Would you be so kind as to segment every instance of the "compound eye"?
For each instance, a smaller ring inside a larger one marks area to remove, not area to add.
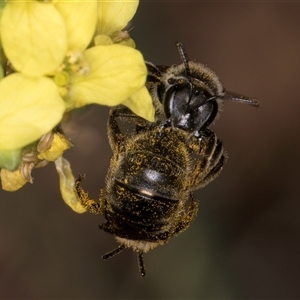
[[[208,91],[204,90],[202,92],[203,96],[207,99],[211,98],[212,96]]]

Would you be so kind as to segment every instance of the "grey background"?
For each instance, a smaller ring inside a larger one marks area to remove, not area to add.
[[[201,202],[198,218],[185,233],[145,255],[147,274],[143,280],[139,277],[135,254],[128,250],[108,261],[103,261],[100,256],[116,247],[113,237],[99,230],[98,225],[104,218],[88,214],[79,215],[73,212],[62,202],[58,189],[58,180],[53,164],[33,172],[34,183],[15,193],[0,192],[0,299],[7,299],[295,299],[300,298],[299,277],[300,273],[299,208],[300,193],[299,174],[299,128],[300,88],[299,81],[300,59],[300,3],[283,2],[207,2],[141,1],[138,12],[131,24],[134,28],[131,33],[146,60],[167,65],[181,62],[174,45],[177,40],[184,43],[190,58],[206,64],[218,74],[226,88],[258,99],[262,102],[259,109],[236,103],[227,102],[220,118],[213,127],[229,152],[229,160],[219,178],[195,195]],[[104,186],[104,180],[111,154],[106,135],[107,108],[91,106],[73,115],[65,129],[76,145],[66,156],[72,163],[75,173],[87,173],[84,185],[92,197],[97,197],[100,188]]]

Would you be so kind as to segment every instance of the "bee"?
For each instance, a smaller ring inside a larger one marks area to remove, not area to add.
[[[116,249],[102,256],[105,260],[122,252],[126,248],[132,248],[137,254],[140,275],[145,277],[145,268],[143,260],[143,254],[156,247],[164,244],[187,229],[195,218],[199,207],[199,202],[193,197],[193,192],[205,186],[219,175],[226,160],[227,155],[222,143],[213,131],[208,128],[217,115],[224,99],[229,99],[256,105],[256,100],[243,97],[236,97],[225,92],[217,76],[212,71],[200,64],[188,61],[187,57],[182,45],[177,45],[184,64],[167,67],[159,67],[147,62],[149,73],[147,85],[153,100],[156,112],[156,118],[153,124],[133,114],[127,107],[119,106],[110,110],[108,125],[108,137],[113,154],[107,176],[105,188],[101,190],[98,201],[90,199],[81,186],[82,176],[76,181],[77,193],[84,207],[89,211],[96,214],[103,214],[106,220],[104,224],[100,224],[100,229],[114,235],[119,245]]]

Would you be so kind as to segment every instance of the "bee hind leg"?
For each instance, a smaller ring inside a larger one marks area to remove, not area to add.
[[[102,256],[102,259],[106,260],[113,257],[118,254],[119,254],[125,249],[125,245],[120,245],[119,247],[107,253]]]
[[[104,204],[105,202],[103,193],[105,192],[103,190],[101,190],[99,200],[99,202],[93,199],[90,199],[87,192],[83,189],[81,184],[82,180],[86,177],[84,175],[80,175],[75,181],[75,189],[77,193],[78,198],[79,198],[82,205],[90,212],[94,214],[103,214],[104,208]]]
[[[138,266],[141,277],[144,277],[146,274],[144,262],[143,257],[143,252],[137,252]]]

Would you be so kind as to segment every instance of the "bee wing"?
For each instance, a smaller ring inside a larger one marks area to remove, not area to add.
[[[254,98],[250,98],[246,96],[233,92],[229,91],[225,91],[225,93],[222,99],[225,100],[229,100],[238,102],[248,104],[254,106],[259,106],[259,102],[258,100]]]

